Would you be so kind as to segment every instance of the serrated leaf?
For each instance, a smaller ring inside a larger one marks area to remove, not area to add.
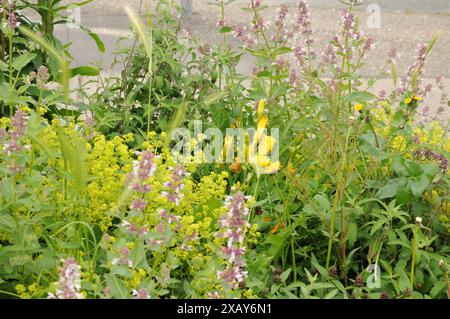
[[[370,236],[373,236],[377,230],[378,231],[386,222],[386,220],[385,218],[381,218],[380,220],[374,222],[370,232]]]
[[[354,245],[357,239],[358,229],[356,224],[352,223],[351,222],[348,226],[347,235],[348,240],[348,244],[349,248],[352,248]]]
[[[443,290],[447,287],[446,283],[442,281],[437,281],[431,290],[430,293],[430,297],[433,298],[437,298],[442,291]]]
[[[10,264],[14,266],[22,266],[30,262],[32,259],[30,255],[16,255],[18,256],[14,256],[9,259]]]
[[[20,70],[22,69],[32,61],[36,56],[36,54],[32,53],[28,53],[14,58],[12,65],[13,69],[16,70]]]

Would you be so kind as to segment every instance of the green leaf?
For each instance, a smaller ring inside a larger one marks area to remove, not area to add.
[[[410,281],[408,276],[404,270],[401,270],[399,273],[400,277],[398,281],[399,287],[401,291],[403,291],[408,288],[410,287]]]
[[[373,236],[377,230],[378,231],[386,222],[386,220],[385,218],[381,218],[380,220],[374,222],[370,232],[370,236]]]
[[[232,28],[228,26],[226,26],[222,27],[219,31],[219,33],[228,33],[232,31]]]
[[[439,294],[445,289],[446,285],[447,284],[443,281],[438,281],[431,290],[430,293],[430,297],[434,299],[435,298],[439,297]]]
[[[391,180],[385,185],[381,188],[379,190],[376,195],[377,198],[382,199],[390,198],[396,196],[399,188],[400,187],[404,184],[402,180],[398,179],[394,179],[392,180]]]
[[[438,165],[435,163],[428,163],[426,164],[422,164],[421,167],[424,175],[426,175],[431,180],[433,180],[435,176],[438,172]]]
[[[317,202],[321,210],[328,211],[332,208],[331,207],[330,203],[326,197],[320,194],[319,194],[314,197],[314,198]]]
[[[100,72],[100,71],[97,67],[89,66],[80,66],[82,67],[78,67],[71,70],[71,73],[72,77],[73,77],[77,75],[88,76],[98,76]]]
[[[394,173],[401,176],[409,176],[407,167],[405,163],[405,159],[399,156],[396,156],[394,159],[393,166]]]
[[[344,102],[348,103],[351,102],[364,102],[372,100],[376,98],[376,95],[373,94],[368,92],[362,91],[360,92],[354,92],[344,98]]]
[[[32,259],[30,255],[16,255],[18,256],[11,257],[9,260],[10,264],[13,266],[22,266],[32,261]]]
[[[36,54],[32,53],[28,53],[15,58],[12,64],[13,69],[16,70],[20,70],[22,69],[32,61],[36,56]]]
[[[4,61],[0,60],[0,71],[7,72],[8,70],[8,66]]]
[[[291,272],[291,269],[289,268],[280,275],[280,280],[281,278],[282,282],[286,282],[286,281],[288,278]]]
[[[358,229],[357,225],[355,223],[351,223],[348,225],[347,236],[348,240],[348,244],[349,248],[352,248],[354,245],[357,239]]]
[[[128,291],[126,287],[123,283],[117,276],[111,275],[110,275],[105,276],[105,277],[107,285],[110,290],[111,295],[116,298],[125,299],[128,297]]]
[[[272,74],[270,71],[261,71],[257,73],[257,77],[260,78],[265,78],[263,77],[269,78],[273,75]]]
[[[79,27],[85,32],[93,39],[97,46],[97,47],[101,53],[104,53],[105,51],[105,45],[98,35],[87,28],[81,25],[78,25],[78,27]]]
[[[424,175],[420,175],[422,176],[411,178],[409,181],[409,186],[412,192],[415,197],[420,197],[424,191],[428,188],[430,184],[430,180]]]
[[[405,161],[405,164],[409,173],[409,176],[419,177],[422,173],[423,175],[423,170],[420,164],[417,163],[409,160]]]
[[[292,49],[288,47],[281,47],[277,49],[274,53],[276,55],[280,55],[292,52]]]
[[[0,85],[0,101],[2,101],[6,103],[9,103],[10,101],[10,91],[9,84],[5,82]],[[17,94],[17,92],[13,89],[12,95],[13,101],[16,101],[18,97]]]

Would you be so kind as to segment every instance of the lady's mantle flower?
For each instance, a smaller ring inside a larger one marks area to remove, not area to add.
[[[83,299],[84,297],[79,291],[81,287],[81,274],[80,276],[81,267],[77,264],[75,259],[73,257],[63,260],[63,265],[60,271],[60,278],[58,282],[58,288],[55,294],[51,293],[47,294],[49,299]]]

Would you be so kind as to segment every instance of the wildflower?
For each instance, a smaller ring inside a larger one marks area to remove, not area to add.
[[[81,277],[80,273],[82,268],[77,264],[75,259],[72,257],[61,261],[63,265],[60,270],[60,278],[58,282],[58,288],[55,294],[51,293],[47,294],[49,299],[83,299],[84,297],[79,291],[81,288]]]
[[[364,281],[363,277],[359,274],[355,277],[355,279],[354,283],[355,287],[362,287],[364,285]]]
[[[304,60],[304,58],[306,55],[305,51],[300,47],[295,47],[293,51],[293,56],[295,60],[296,60],[299,65],[303,64]]]
[[[381,101],[385,101],[387,96],[387,94],[386,89],[385,91],[384,89],[379,92],[378,100],[381,102]]]
[[[380,299],[389,299],[389,293],[386,291],[382,291],[380,294]]]
[[[232,163],[234,164],[230,164],[229,167],[230,171],[235,174],[238,172],[239,172],[240,168],[241,168],[241,164],[239,163]]]
[[[291,164],[293,163],[289,162],[286,168],[289,174],[294,175],[298,172],[296,170],[295,167]]]
[[[155,156],[151,151],[146,151],[141,154],[141,160],[133,162],[133,172],[129,174],[128,179],[130,182],[130,188],[137,192],[143,193],[147,193],[151,190],[150,186],[145,184],[145,183],[150,177],[154,175],[157,167],[153,160]]]
[[[281,26],[283,25],[288,13],[288,7],[286,4],[282,4],[278,9],[277,7],[277,12],[276,10],[277,15],[275,23],[277,26]]]
[[[332,266],[331,268],[330,266],[329,273],[332,277],[336,277],[337,276],[339,272],[337,267],[336,266]]]
[[[119,252],[119,258],[116,258],[112,260],[112,264],[115,265],[124,265],[130,267],[134,266],[133,265],[133,261],[128,258],[130,253],[129,248],[125,246],[126,247],[121,248]]]
[[[262,0],[251,0],[251,3],[249,4],[249,8],[253,9],[258,8],[261,6],[262,2]]]
[[[282,71],[285,68],[289,66],[289,62],[282,58],[278,58],[275,63],[275,67],[278,72]]]
[[[361,112],[362,108],[363,110],[363,105],[360,103],[359,103],[355,105],[355,109],[357,112]]]
[[[325,50],[322,54],[322,58],[321,65],[324,66],[333,65],[335,66],[337,62],[336,50],[335,47],[329,44],[327,44],[325,48]]]
[[[294,26],[293,27],[294,31],[300,31],[304,38],[302,45],[297,45],[297,50],[294,55],[300,64],[302,60],[305,55],[308,60],[313,59],[316,55],[312,47],[316,40],[312,37],[313,31],[311,25],[310,12],[310,8],[308,4],[304,0],[300,0],[297,7],[297,12],[295,16]],[[300,48],[304,46],[306,48],[306,52]]]
[[[21,24],[21,23],[17,18],[16,13],[12,12],[8,14],[8,24],[10,28],[15,29],[13,28],[18,28]]]
[[[263,17],[260,17],[253,21],[252,26],[253,31],[257,32],[260,31],[260,32],[265,30],[270,24],[270,22],[265,20]]]
[[[446,156],[437,152],[424,148],[419,148],[415,153],[415,157],[421,159],[419,158],[435,161],[439,164],[439,167],[442,173],[446,173],[448,169],[448,160]]]
[[[37,84],[40,89],[45,89],[45,85],[49,77],[48,70],[48,68],[44,66],[40,66],[38,69],[36,76],[36,78]]]
[[[272,235],[273,234],[277,233],[280,227],[280,223],[277,223],[273,229],[271,231]]]
[[[168,190],[161,193],[169,202],[175,203],[178,207],[180,199],[185,195],[179,193],[184,187],[183,178],[189,174],[185,170],[184,165],[179,164],[174,168],[170,168],[171,172],[170,180],[164,183],[164,187]]]
[[[414,95],[413,98],[415,101],[420,101],[423,99],[419,97],[420,96]]]
[[[398,50],[395,48],[393,47],[389,49],[388,54],[388,61],[392,63],[396,63],[395,62],[399,57]]]
[[[219,237],[227,239],[227,245],[222,250],[224,255],[227,260],[227,267],[222,271],[218,271],[217,275],[223,280],[235,288],[245,279],[247,273],[245,270],[245,261],[243,257],[245,250],[245,246],[243,245],[245,233],[249,227],[248,223],[245,219],[249,212],[249,210],[246,206],[246,202],[251,198],[239,192],[231,196],[227,196],[224,205],[229,211],[219,219],[219,226],[222,230],[218,235]]]
[[[242,39],[244,36],[246,31],[246,27],[244,26],[238,26],[234,28],[233,33],[233,37],[235,38]]]
[[[144,211],[147,206],[147,201],[141,198],[140,198],[133,200],[131,205],[130,208],[131,210],[140,212]]]
[[[367,38],[367,39],[363,47],[363,51],[362,55],[365,56],[369,50],[370,51],[373,48],[374,44],[374,40],[371,38]]]
[[[136,224],[128,222],[129,221],[124,220],[121,224],[121,225],[125,230],[134,235],[143,236],[147,234],[148,232],[146,227],[144,226],[143,226],[139,228]]]
[[[2,5],[0,2],[0,14],[4,13],[6,17],[6,23],[9,28],[13,29],[18,28],[21,24],[17,17],[20,12],[18,11],[20,10],[16,10],[16,4],[13,0],[8,0],[6,4],[6,0]]]
[[[416,217],[415,221],[418,226],[422,224],[422,220],[423,221],[421,217]]]
[[[141,288],[137,290],[135,288],[132,292],[133,297],[134,295],[134,299],[150,299],[150,296],[147,289],[143,288]]]
[[[212,293],[208,292],[207,295],[207,299],[219,299],[220,297],[219,293],[216,291],[215,291]]]
[[[406,98],[404,102],[405,102],[405,104],[409,105],[412,101],[412,99],[408,97],[409,98]]]
[[[23,111],[17,110],[15,114],[11,120],[11,127],[8,132],[9,138],[3,145],[3,150],[7,156],[11,156],[14,153],[16,153],[22,150],[22,146],[20,140],[25,134],[26,124],[27,126],[27,120]],[[6,131],[2,129],[0,133],[0,139],[6,137]]]
[[[221,28],[228,27],[230,24],[231,23],[227,20],[221,19],[216,22],[216,27]]]
[[[275,162],[271,162],[268,166],[263,168],[262,171],[263,174],[272,174],[276,173],[280,170],[281,166],[280,160]]]

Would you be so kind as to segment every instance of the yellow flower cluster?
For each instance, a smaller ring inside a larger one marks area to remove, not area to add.
[[[86,158],[89,175],[94,177],[87,187],[87,191],[89,199],[85,217],[91,222],[98,222],[104,232],[111,224],[112,216],[107,214],[111,209],[117,205],[117,201],[120,197],[123,191],[127,174],[131,171],[133,155],[133,150],[128,148],[127,143],[133,141],[133,136],[129,135],[122,137],[117,136],[110,141],[106,140],[105,136],[101,135],[97,135],[93,140],[93,144]]]
[[[22,284],[19,284],[15,286],[15,288],[17,292],[21,299],[31,299],[38,291],[38,287],[36,283],[33,283],[32,285],[26,286]]]

